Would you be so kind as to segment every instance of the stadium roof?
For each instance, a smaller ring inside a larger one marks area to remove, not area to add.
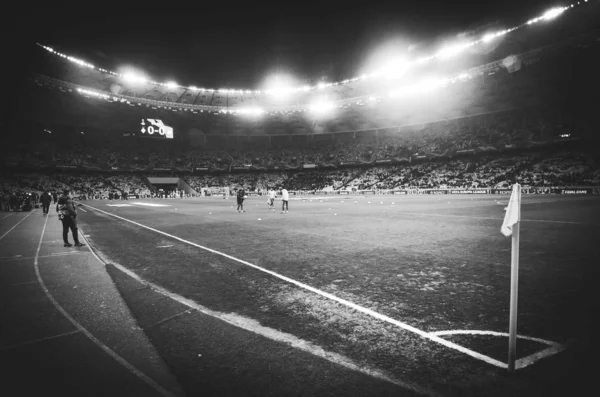
[[[497,33],[506,33],[544,14],[551,6],[541,1],[502,2],[497,4],[475,5],[471,2],[442,2],[438,0],[424,0],[417,2],[385,2],[357,7],[342,3],[328,2],[316,5],[306,2],[288,12],[270,4],[239,7],[233,4],[223,13],[208,7],[196,21],[184,7],[152,10],[147,7],[129,12],[124,10],[104,14],[93,13],[81,18],[70,18],[69,23],[55,22],[35,39],[44,45],[105,69],[125,74],[128,67],[139,72],[149,80],[165,83],[173,81],[184,87],[194,86],[218,89],[261,90],[264,78],[274,73],[292,74],[297,80],[294,85],[301,89],[304,85],[317,86],[324,76],[329,83],[368,76],[385,66],[379,62],[375,67],[367,61],[380,46],[391,47],[393,51],[406,53],[415,60],[455,50],[457,45]],[[471,52],[463,68],[476,66],[491,60],[475,57]],[[512,38],[492,41],[519,47],[519,38],[512,34]],[[495,45],[478,46],[477,50],[484,53],[496,49]],[[525,48],[515,48],[512,52],[524,52]],[[585,4],[586,0],[572,4],[576,9],[578,3]],[[571,9],[568,2],[560,7]]]
[[[248,90],[200,90],[189,87],[148,81],[142,82],[127,77],[116,58],[105,56],[93,56],[96,41],[85,42],[86,47],[74,48],[73,52],[68,52],[60,47],[52,48],[47,41],[39,45],[47,51],[30,44],[37,60],[34,64],[34,71],[43,73],[35,78],[46,85],[78,91],[87,96],[103,96],[113,102],[117,96],[118,101],[149,106],[166,107],[173,110],[227,112],[256,109],[284,113],[292,111],[305,111],[312,106],[313,94],[326,95],[328,101],[342,108],[353,105],[363,106],[377,100],[382,96],[389,97],[405,88],[396,86],[397,82],[386,79],[352,79],[309,91],[300,90],[285,102],[277,101],[270,96]],[[471,40],[489,37],[490,32],[502,33],[497,36],[500,40],[485,40],[471,47],[463,58],[439,59],[429,64],[419,64],[405,81],[414,82],[420,78],[433,75],[458,81],[464,76],[470,77],[496,72],[498,68],[506,67],[503,62],[516,54],[523,58],[548,45],[585,32],[598,25],[599,5],[597,1],[587,5],[581,0],[582,8],[574,5],[564,17],[553,19],[567,8],[554,9],[555,16],[543,13],[537,18],[532,19],[520,14],[515,24],[494,22],[486,25],[471,26],[462,30],[463,34],[458,40]],[[358,110],[354,112],[354,118],[366,128],[375,128],[387,125],[386,118],[374,116],[372,111],[368,118]],[[221,57],[208,57],[196,65],[210,66],[215,69],[222,69]],[[173,75],[186,76],[186,68],[179,70],[177,59],[167,59],[172,65]],[[145,49],[132,47],[126,55],[132,59],[136,59],[136,53]],[[229,72],[233,74],[243,73],[246,68],[244,64],[240,64]],[[149,64],[144,66],[143,72],[151,72],[155,65]],[[426,44],[421,44],[422,53],[431,53]],[[93,34],[95,30],[86,31],[83,26],[82,36]],[[83,53],[93,54],[89,58],[78,56]],[[124,27],[115,27],[115,34],[119,33]],[[345,56],[339,56],[339,62],[343,61]],[[219,41],[221,37],[216,35],[214,40]],[[91,69],[91,63],[98,64]],[[182,82],[182,78],[173,79]],[[227,26],[229,21],[221,26]]]

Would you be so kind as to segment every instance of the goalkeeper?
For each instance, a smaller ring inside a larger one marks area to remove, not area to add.
[[[243,202],[246,197],[246,194],[244,189],[242,188],[244,187],[240,187],[237,191],[237,209],[238,213],[241,212],[245,212],[243,208]]]

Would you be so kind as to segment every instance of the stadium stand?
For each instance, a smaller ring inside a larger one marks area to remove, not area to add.
[[[95,71],[83,74],[78,66],[46,53],[19,99],[31,112],[16,128],[21,133],[9,135],[2,149],[2,192],[39,193],[44,190],[58,191],[68,186],[79,197],[150,196],[157,194],[146,176],[180,176],[198,193],[209,187],[243,187],[251,192],[265,192],[269,187],[285,186],[290,190],[323,192],[420,188],[494,188],[518,181],[530,187],[598,186],[598,158],[593,150],[600,121],[595,113],[599,93],[585,88],[597,84],[599,32],[591,28],[595,23],[594,15],[580,14],[577,25],[559,20],[560,29],[545,27],[526,33],[520,46],[504,42],[489,52],[471,56],[463,79],[423,98],[397,98],[373,94],[373,87],[358,81],[344,83],[344,89],[327,88],[337,104],[329,117],[313,118],[300,106],[266,110],[264,117],[248,118],[222,110],[226,103],[232,108],[243,102],[237,93],[199,93],[194,97],[183,92],[173,97],[152,89],[144,96],[137,88]],[[167,118],[176,132],[173,140],[154,140],[137,136],[133,131],[141,117]],[[450,62],[444,66],[446,71],[461,70]],[[261,97],[250,98],[260,105]]]

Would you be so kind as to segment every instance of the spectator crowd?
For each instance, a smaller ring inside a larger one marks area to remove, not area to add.
[[[531,187],[600,185],[600,177],[597,154],[587,145],[568,145],[579,139],[583,142],[591,138],[592,128],[584,125],[575,117],[554,114],[542,111],[506,112],[378,131],[359,131],[328,140],[310,139],[303,144],[264,148],[238,148],[206,149],[188,147],[182,150],[159,146],[148,148],[73,145],[49,150],[36,149],[4,153],[4,170],[0,177],[0,190],[3,204],[10,196],[39,197],[43,191],[56,192],[69,188],[73,196],[88,199],[126,198],[130,196],[149,197],[174,193],[156,190],[144,175],[163,172],[182,177],[198,193],[207,188],[235,188],[242,186],[249,192],[263,193],[272,187],[285,186],[289,190],[317,191],[411,188],[489,188],[515,182]],[[40,167],[45,162],[53,166]],[[37,172],[24,170],[39,168]]]

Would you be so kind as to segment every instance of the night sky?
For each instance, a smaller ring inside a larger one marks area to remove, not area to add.
[[[271,72],[283,72],[314,81],[323,76],[332,81],[355,76],[370,49],[392,38],[401,37],[407,44],[430,43],[441,35],[447,37],[495,21],[501,21],[505,26],[520,22],[560,3],[536,0],[491,2],[487,1],[402,0],[390,1],[329,1],[236,2],[216,1],[216,5],[203,6],[204,2],[147,2],[145,6],[132,7],[100,2],[81,2],[74,5],[42,5],[36,14],[28,18],[27,24],[31,29],[30,51],[42,51],[32,44],[37,41],[106,68],[114,69],[121,65],[131,65],[144,71],[152,78],[159,81],[173,80],[180,84],[216,88],[258,88],[263,78]]]

